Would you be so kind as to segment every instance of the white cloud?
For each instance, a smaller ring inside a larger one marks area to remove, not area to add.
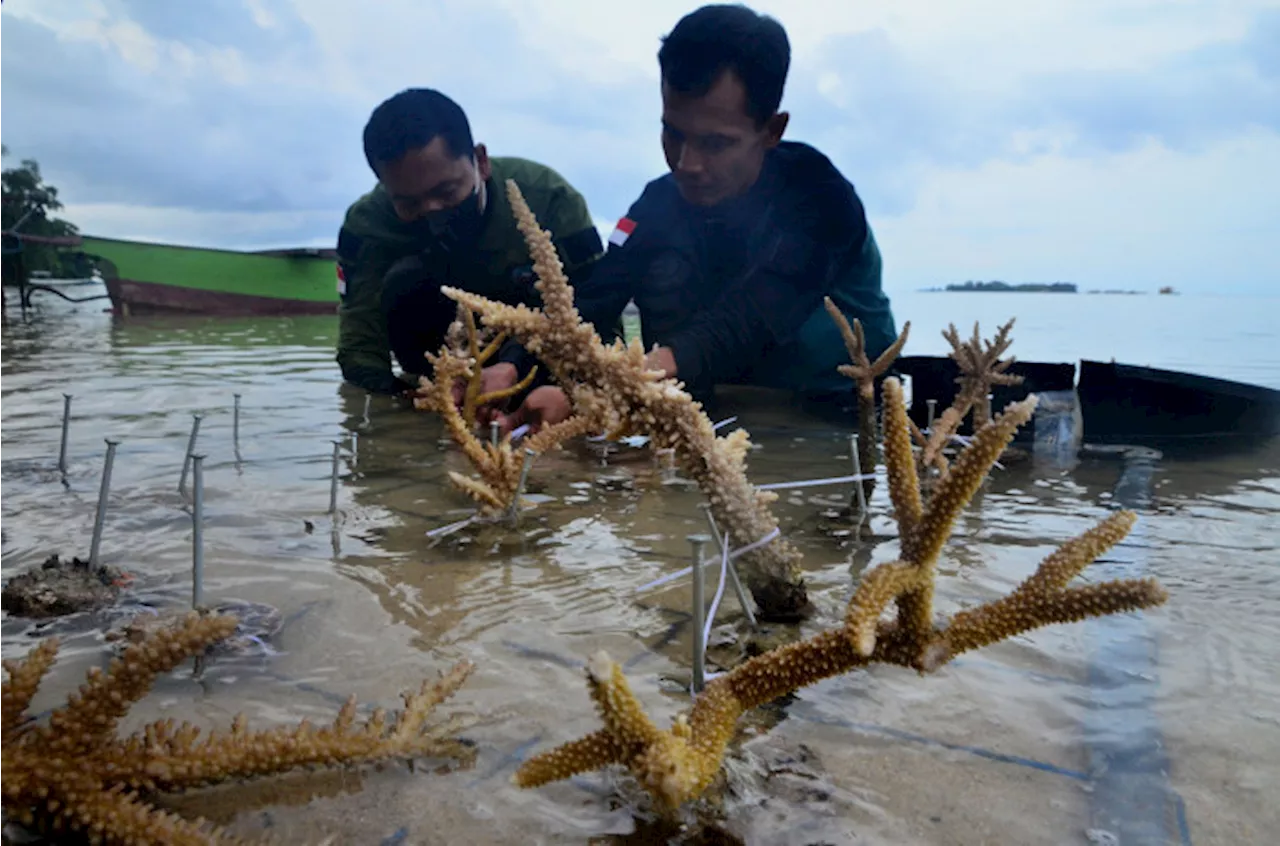
[[[1217,144],[1197,155],[1172,152],[1153,143],[1132,152],[1095,160],[1046,155],[1020,163],[995,162],[970,171],[937,170],[922,181],[921,198],[911,213],[880,223],[877,229],[886,257],[886,288],[911,289],[973,279],[1003,279],[1007,281],[1072,281],[1088,288],[1155,289],[1167,283],[1184,290],[1269,290],[1280,274],[1280,254],[1272,241],[1280,223],[1280,134],[1259,132]]]
[[[262,0],[244,0],[245,3],[255,24],[265,29],[270,29],[276,26],[276,18],[269,9],[267,9]]]
[[[1087,287],[1149,287],[1167,280],[1185,290],[1233,285],[1260,290],[1278,271],[1267,233],[1280,228],[1276,178],[1280,165],[1280,44],[1255,26],[1274,2],[1259,0],[1043,0],[1038,3],[845,0],[762,0],[754,5],[785,23],[795,52],[785,105],[793,111],[792,136],[819,145],[859,188],[884,247],[889,287],[916,287],[967,278],[1072,279]],[[53,183],[76,187],[82,196],[63,195],[84,230],[231,246],[330,242],[346,204],[369,186],[358,135],[371,107],[398,89],[416,85],[436,86],[459,99],[491,154],[533,157],[561,170],[586,196],[604,235],[648,181],[666,170],[658,143],[657,53],[659,40],[694,3],[658,0],[648,4],[565,0],[534,4],[516,0],[384,0],[353,13],[347,0],[244,0],[242,23],[222,14],[132,18],[125,0],[5,0],[3,19],[40,25],[71,53],[20,73],[5,38],[6,142],[16,155],[37,157]],[[85,53],[95,44],[111,55]]]
[[[75,221],[83,233],[98,236],[163,243],[175,243],[197,246],[252,250],[286,246],[311,247],[333,247],[334,225],[326,212],[220,212],[110,204],[72,204],[68,204],[61,214]]]

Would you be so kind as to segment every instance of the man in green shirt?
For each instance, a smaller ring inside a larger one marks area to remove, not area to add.
[[[345,380],[370,392],[405,395],[417,390],[417,375],[431,375],[425,354],[440,349],[457,305],[439,292],[442,285],[454,286],[511,304],[540,304],[527,247],[518,230],[503,187],[507,179],[514,179],[544,228],[549,229],[572,282],[583,282],[604,249],[583,196],[553,169],[523,158],[489,157],[484,145],[474,143],[466,114],[453,100],[432,89],[407,89],[376,107],[364,130],[364,152],[379,184],[349,207],[338,237],[339,336],[337,358]],[[486,374],[486,381],[512,374],[522,350],[510,343]],[[405,377],[394,374],[391,359],[393,353]]]

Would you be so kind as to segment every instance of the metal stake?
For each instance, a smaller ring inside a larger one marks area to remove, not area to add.
[[[89,561],[91,567],[96,567],[98,563],[100,547],[106,511],[115,451],[119,441],[106,438],[107,447],[92,537]]]
[[[367,392],[365,398],[363,413],[362,426],[367,428],[371,422],[370,416],[372,397],[372,393]]]
[[[193,494],[192,511],[193,539],[192,558],[193,562],[192,577],[192,608],[199,610],[203,604],[203,464],[205,455],[201,454],[191,455],[193,467]]]
[[[241,460],[239,440],[240,418],[241,394],[237,393],[234,396],[233,419],[233,446],[237,461]]]
[[[705,658],[704,625],[705,607],[704,584],[702,566],[702,556],[703,550],[710,537],[703,534],[694,534],[687,537],[692,547],[692,574],[693,584],[692,613],[693,645],[692,649],[693,665],[692,687],[695,695],[701,693],[705,686]]]
[[[677,479],[677,470],[675,458],[675,452],[674,448],[665,448],[656,450],[654,456],[659,465],[663,484],[674,483]]]
[[[525,448],[523,462],[517,488],[512,500],[508,514],[513,525],[518,521],[519,513],[519,502],[525,488],[532,463],[537,454],[533,449]]]
[[[851,443],[851,452],[854,471],[854,475],[860,477],[863,473],[861,466],[858,448],[859,444],[859,437],[857,433],[850,435]],[[860,516],[867,514],[867,505],[862,480],[858,479],[855,483],[856,499],[858,506]]]
[[[731,557],[727,567],[730,583],[749,623],[753,630],[758,630],[758,624],[752,608],[752,604],[739,578],[734,561]],[[723,538],[720,534],[709,504],[705,503],[700,506],[704,511],[712,536],[722,551],[729,542],[727,534]]]
[[[933,422],[935,418],[937,399],[927,399],[926,402],[928,409],[926,431],[931,430]]]
[[[190,466],[191,461],[191,457],[195,449],[201,420],[203,415],[196,413],[193,416],[193,424],[184,461],[180,479],[179,490],[180,494],[185,497],[186,493],[186,481]]]
[[[491,445],[496,449],[498,448],[500,440],[500,425],[499,421],[495,419],[490,421],[490,437]]]
[[[338,497],[340,453],[341,442],[337,440],[333,440],[333,447],[329,509],[328,513],[336,516],[337,512],[337,501]]]
[[[61,434],[61,440],[58,467],[61,473],[65,476],[67,469],[67,454],[70,412],[72,398],[72,394],[64,393],[64,407]]]

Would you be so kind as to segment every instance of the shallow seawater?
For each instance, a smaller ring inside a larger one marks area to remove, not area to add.
[[[1170,603],[1154,612],[1044,629],[964,657],[930,676],[879,666],[822,682],[750,721],[760,729],[730,755],[722,804],[685,828],[656,821],[626,775],[602,771],[534,790],[520,791],[509,780],[521,759],[599,728],[583,677],[584,661],[601,648],[619,662],[651,715],[662,726],[689,704],[690,580],[639,590],[689,562],[688,534],[704,532],[698,490],[671,484],[644,450],[624,450],[605,459],[578,445],[536,463],[530,481],[542,501],[517,530],[462,531],[434,545],[424,533],[466,516],[469,504],[445,481],[445,469],[466,469],[433,418],[378,398],[341,386],[333,359],[334,319],[116,320],[92,307],[43,304],[25,322],[12,309],[3,333],[3,568],[6,579],[54,554],[87,556],[107,437],[118,439],[101,558],[132,573],[135,595],[173,608],[190,601],[191,516],[178,486],[193,413],[202,414],[197,449],[203,453],[205,597],[265,602],[282,610],[285,625],[267,650],[211,663],[199,682],[180,668],[132,710],[123,731],[164,715],[221,728],[242,711],[254,727],[330,719],[350,694],[367,707],[399,705],[399,693],[467,658],[477,670],[437,715],[467,717],[476,760],[295,777],[191,793],[171,803],[249,834],[269,831],[289,843],[452,843],[1051,844],[1105,842],[1120,831],[1147,831],[1146,843],[1263,844],[1280,821],[1272,795],[1280,776],[1280,447],[1273,443],[1223,456],[1161,459],[1148,469],[1108,455],[1037,459],[996,471],[957,524],[943,561],[936,605],[945,614],[1008,592],[1053,548],[1122,503],[1142,515],[1134,533],[1088,576],[1155,574],[1171,592]],[[882,483],[870,502],[871,536],[824,533],[822,513],[849,502],[849,485],[783,491],[775,507],[784,531],[801,548],[816,613],[799,635],[837,626],[859,573],[898,552]],[[760,484],[850,473],[847,431],[744,392],[733,409],[757,445],[748,472]],[[18,657],[56,628],[64,650],[32,707],[39,713],[60,703],[108,653],[94,619],[66,620],[53,629],[5,618],[3,657]],[[737,640],[748,629],[731,591],[725,593],[712,643]],[[64,391],[73,394],[67,483],[56,470]],[[327,514],[335,440],[340,470],[337,521]],[[238,452],[231,409],[241,394]]]

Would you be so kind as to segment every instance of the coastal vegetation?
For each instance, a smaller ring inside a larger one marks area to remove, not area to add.
[[[4,234],[4,279],[16,278],[18,256],[27,273],[46,272],[54,276],[83,275],[77,265],[83,260],[76,255],[59,252],[58,244],[44,239],[76,238],[80,232],[72,222],[51,215],[64,208],[56,187],[44,181],[38,162],[33,159],[24,159],[15,167],[5,167],[1,175],[3,203],[0,218]],[[14,233],[41,239],[21,241],[21,252],[16,252],[19,242]],[[3,158],[10,156],[8,148],[3,147]]]
[[[1073,283],[1060,282],[1048,283],[1008,283],[1001,281],[971,281],[949,284],[942,290],[948,291],[979,292],[1021,292],[1044,293],[1077,293],[1077,286]]]

